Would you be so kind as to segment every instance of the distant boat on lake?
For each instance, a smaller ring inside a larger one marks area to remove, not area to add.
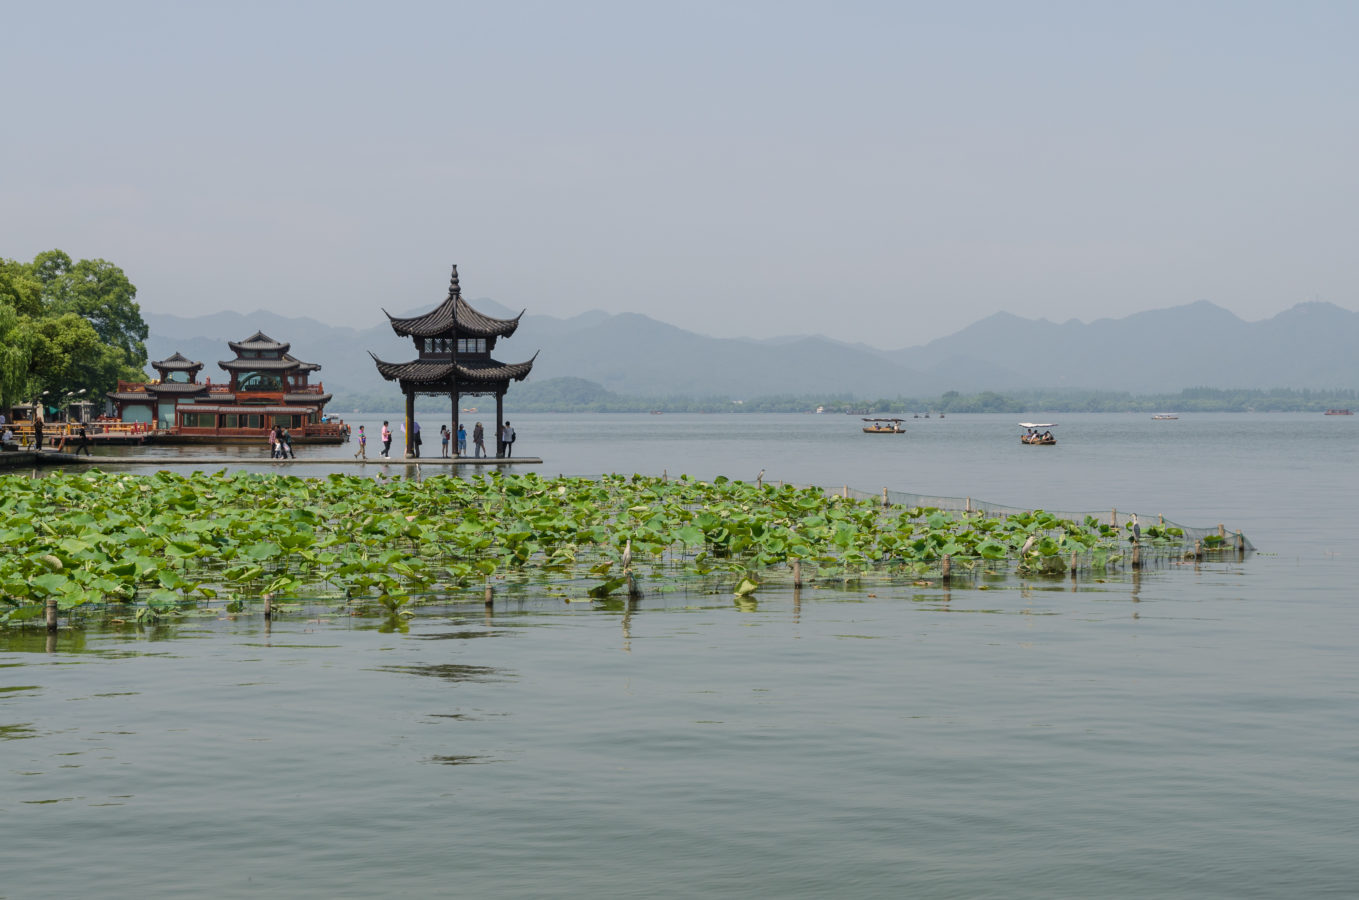
[[[1057,441],[1049,429],[1056,427],[1056,423],[1034,423],[1022,422],[1018,424],[1026,431],[1021,436],[1021,442],[1025,444],[1046,446],[1055,445]]]
[[[863,422],[867,423],[862,429],[864,433],[877,434],[904,434],[905,431],[902,418],[864,418]]]
[[[1166,413],[1159,414],[1154,414],[1152,417],[1153,420],[1176,420],[1179,418],[1178,414]]]
[[[1355,414],[1349,409],[1329,409],[1323,414],[1330,416],[1349,416]]]

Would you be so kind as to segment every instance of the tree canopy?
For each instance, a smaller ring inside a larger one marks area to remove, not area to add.
[[[49,406],[57,406],[62,398],[84,391],[83,396],[96,400],[117,387],[118,379],[141,380],[147,360],[145,344],[149,332],[135,300],[136,289],[119,266],[102,259],[73,261],[63,250],[44,251],[28,263],[0,258],[0,409],[47,394]]]

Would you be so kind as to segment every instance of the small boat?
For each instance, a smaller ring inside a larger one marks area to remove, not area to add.
[[[1349,409],[1327,409],[1324,414],[1330,416],[1350,416],[1355,414]]]
[[[1019,425],[1026,430],[1021,436],[1021,443],[1035,445],[1055,445],[1057,442],[1050,429],[1056,427],[1056,423],[1038,423],[1020,422]]]
[[[902,418],[862,418],[867,424],[862,429],[864,433],[877,434],[904,434],[905,431]]]
[[[1154,420],[1176,420],[1179,418],[1177,414],[1165,413],[1155,414],[1151,417]]]

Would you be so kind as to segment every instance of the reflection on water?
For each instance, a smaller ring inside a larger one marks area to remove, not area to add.
[[[430,665],[393,665],[377,667],[376,671],[425,676],[452,682],[482,682],[505,677],[504,673],[492,667],[449,664],[432,664]]]

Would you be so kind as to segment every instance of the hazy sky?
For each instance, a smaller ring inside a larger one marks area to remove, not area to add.
[[[894,348],[930,341],[1002,309],[1030,318],[1090,320],[1206,299],[1253,321],[1316,298],[1359,309],[1359,4],[1348,2],[709,2],[37,3],[0,0],[4,134],[0,144],[0,256],[27,260],[46,248],[116,262],[138,287],[143,310],[191,314],[261,308],[359,326],[443,299],[449,264],[458,262],[465,294],[561,318],[593,309],[640,312],[712,336],[819,334]]]

